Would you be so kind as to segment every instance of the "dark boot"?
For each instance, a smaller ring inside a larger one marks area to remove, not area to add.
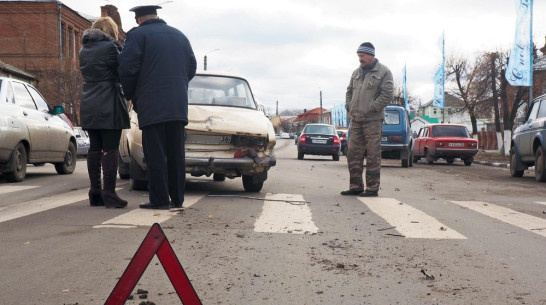
[[[118,157],[119,153],[118,150],[110,150],[112,151],[105,152],[102,156],[103,179],[104,183],[102,193],[104,204],[106,208],[123,208],[127,206],[127,201],[119,198],[115,190],[116,184],[118,165]]]
[[[87,156],[87,161],[88,173],[90,181],[89,200],[91,206],[104,206],[101,191],[101,158],[102,154],[101,151],[90,151]]]

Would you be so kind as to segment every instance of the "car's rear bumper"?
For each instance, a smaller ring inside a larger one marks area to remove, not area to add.
[[[274,155],[270,157],[258,158],[258,157],[254,159],[250,158],[216,158],[212,157],[208,158],[190,157],[185,157],[185,163],[186,167],[208,167],[211,169],[218,167],[234,169],[252,168],[259,167],[270,167],[276,165],[276,159]]]
[[[381,144],[381,150],[384,151],[400,151],[408,149],[409,145],[407,144]]]
[[[321,155],[328,155],[339,154],[340,148],[341,147],[337,145],[333,145],[311,144],[301,144],[301,142],[298,146],[298,152],[306,154]]]
[[[479,149],[450,149],[436,148],[434,151],[434,157],[472,157],[477,154],[478,150]]]

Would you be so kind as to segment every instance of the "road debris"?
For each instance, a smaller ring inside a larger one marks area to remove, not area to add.
[[[389,227],[376,230],[378,231],[384,231],[396,228],[396,226],[391,226],[393,227]]]
[[[405,236],[401,234],[399,234],[387,233],[386,235],[398,237],[404,237],[405,239]]]
[[[425,275],[426,280],[433,280],[435,279],[434,275],[428,275],[425,269],[421,269],[421,273],[424,275]]]
[[[309,203],[310,203],[310,201],[300,200],[293,200],[273,199],[268,199],[264,198],[247,196],[239,195],[218,195],[210,194],[206,196],[209,197],[230,197],[247,199],[264,201],[263,200],[269,201],[273,201],[284,202],[296,205],[303,205]]]

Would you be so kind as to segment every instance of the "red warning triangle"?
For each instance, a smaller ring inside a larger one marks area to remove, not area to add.
[[[167,238],[159,224],[155,223],[151,228],[118,282],[105,303],[105,305],[123,305],[135,287],[152,259],[156,253],[174,288],[183,305],[200,305],[202,304],[173,250]]]

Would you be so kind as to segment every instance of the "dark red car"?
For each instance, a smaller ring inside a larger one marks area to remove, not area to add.
[[[456,158],[462,159],[465,165],[469,166],[473,163],[474,157],[478,151],[478,141],[470,137],[466,126],[453,124],[432,124],[421,127],[417,137],[414,141],[413,154],[414,162],[418,162],[418,159],[425,158],[429,164],[433,164],[433,162],[441,158],[445,159],[448,164],[453,164]]]

